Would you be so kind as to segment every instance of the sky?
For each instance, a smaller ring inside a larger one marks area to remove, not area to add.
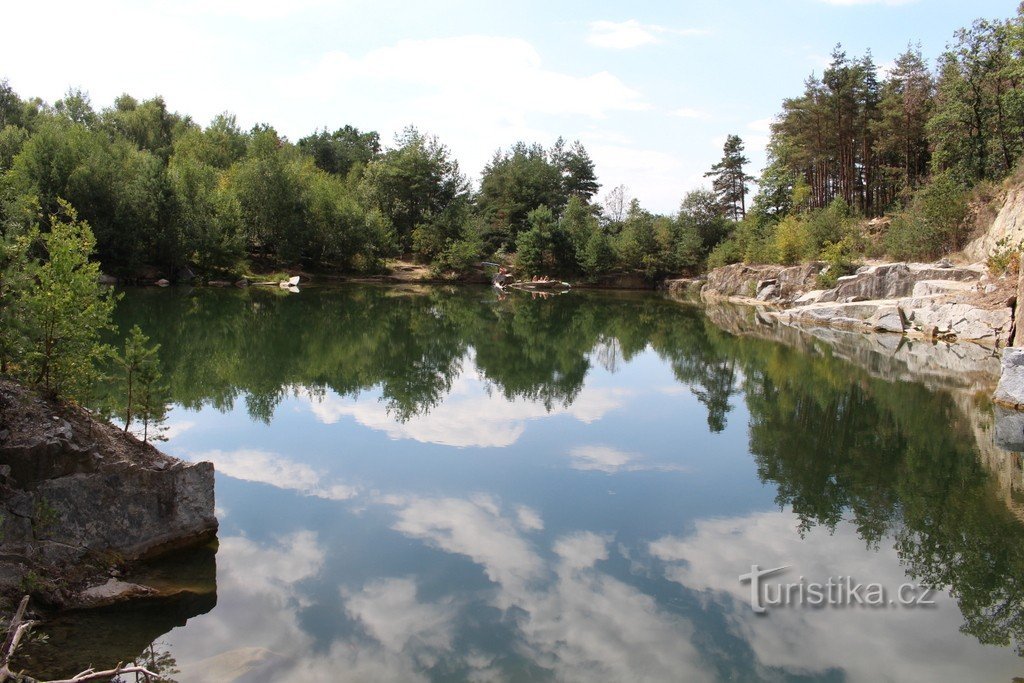
[[[558,137],[581,140],[595,161],[602,195],[620,183],[650,211],[675,212],[685,192],[709,184],[702,174],[720,158],[724,137],[733,132],[745,140],[752,176],[762,169],[770,124],[785,97],[798,96],[808,75],[822,72],[837,42],[853,56],[869,49],[883,68],[914,41],[932,64],[958,29],[978,18],[1007,18],[1016,12],[1016,0],[763,0],[627,2],[560,0],[421,0],[76,0],[7,3],[2,12],[8,27],[0,44],[0,73],[21,96],[57,100],[72,86],[87,91],[98,110],[125,91],[140,99],[162,94],[169,107],[205,124],[219,112],[233,112],[243,127],[266,121],[293,141],[319,128],[335,129],[347,124],[379,132],[386,145],[408,124],[439,137],[474,182],[495,151],[521,140],[550,146]]]

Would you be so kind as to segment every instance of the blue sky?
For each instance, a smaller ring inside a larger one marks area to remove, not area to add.
[[[784,97],[798,94],[808,74],[821,71],[837,41],[855,56],[870,48],[879,64],[886,65],[913,40],[934,60],[958,28],[978,17],[1005,18],[1016,12],[1013,0],[734,0],[730,2],[481,1],[441,0],[430,2],[295,0],[77,0],[66,2],[18,2],[3,9],[9,28],[0,44],[0,72],[20,94],[56,100],[72,85],[86,89],[99,109],[125,90],[140,98],[162,93],[170,107],[204,122],[223,110],[234,112],[245,127],[265,120],[293,140],[316,128],[350,124],[379,131],[386,143],[408,123],[441,137],[474,180],[495,149],[522,140],[550,145],[558,136],[582,140],[595,160],[603,193],[622,183],[652,211],[674,211],[685,191],[704,184],[703,172],[720,157],[725,134],[738,133],[746,142],[754,176],[763,164],[767,127]]]

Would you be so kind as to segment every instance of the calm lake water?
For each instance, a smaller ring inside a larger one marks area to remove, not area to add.
[[[185,590],[181,599],[153,606],[66,618],[49,626],[51,645],[79,648],[96,665],[136,657],[143,648],[179,681],[565,680],[570,681],[1007,681],[1024,672],[1017,650],[1024,637],[1024,532],[1005,478],[1019,476],[1020,458],[981,453],[978,436],[992,420],[982,395],[884,378],[885,369],[857,367],[819,343],[812,352],[768,339],[732,335],[716,326],[701,310],[656,296],[574,292],[544,300],[478,288],[422,290],[352,286],[301,291],[137,290],[127,292],[116,313],[122,332],[135,323],[160,344],[171,403],[163,449],[180,458],[215,462],[220,543],[148,569],[146,579]],[[760,616],[751,608],[751,585],[738,579],[753,566],[790,568],[764,580],[772,584],[843,580],[881,584],[893,600],[903,583],[938,584],[933,606],[771,606]]]

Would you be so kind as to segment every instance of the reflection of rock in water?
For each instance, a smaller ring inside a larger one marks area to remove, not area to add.
[[[157,597],[96,609],[72,611],[56,615],[35,630],[47,636],[46,642],[30,644],[22,649],[17,664],[37,677],[69,677],[87,668],[112,668],[120,662],[158,663],[168,674],[174,666],[173,652],[162,651],[157,641],[172,629],[183,625],[191,618],[211,611],[216,606],[216,546],[212,544],[171,556],[141,567],[127,579],[156,589]]]
[[[1020,520],[1024,521],[1024,457],[1024,412],[994,406],[994,430],[987,436],[996,447],[982,450],[987,466],[997,477],[999,488],[1007,505]]]

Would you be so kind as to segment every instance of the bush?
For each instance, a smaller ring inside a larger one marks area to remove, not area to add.
[[[707,260],[707,268],[712,269],[743,261],[743,251],[736,239],[732,238],[728,238],[714,247],[710,253]]]
[[[792,215],[783,219],[776,227],[772,245],[775,258],[781,264],[790,265],[798,263],[803,260],[813,258],[817,253],[807,223]]]
[[[885,241],[886,249],[893,258],[924,260],[934,258],[962,247],[967,237],[966,219],[968,211],[967,196],[948,171],[938,174],[915,194],[908,207],[894,217]]]
[[[848,236],[836,242],[828,245],[822,250],[822,258],[827,262],[827,269],[818,276],[818,286],[825,289],[836,287],[838,278],[855,273],[856,265],[853,260],[855,249],[853,239]]]

